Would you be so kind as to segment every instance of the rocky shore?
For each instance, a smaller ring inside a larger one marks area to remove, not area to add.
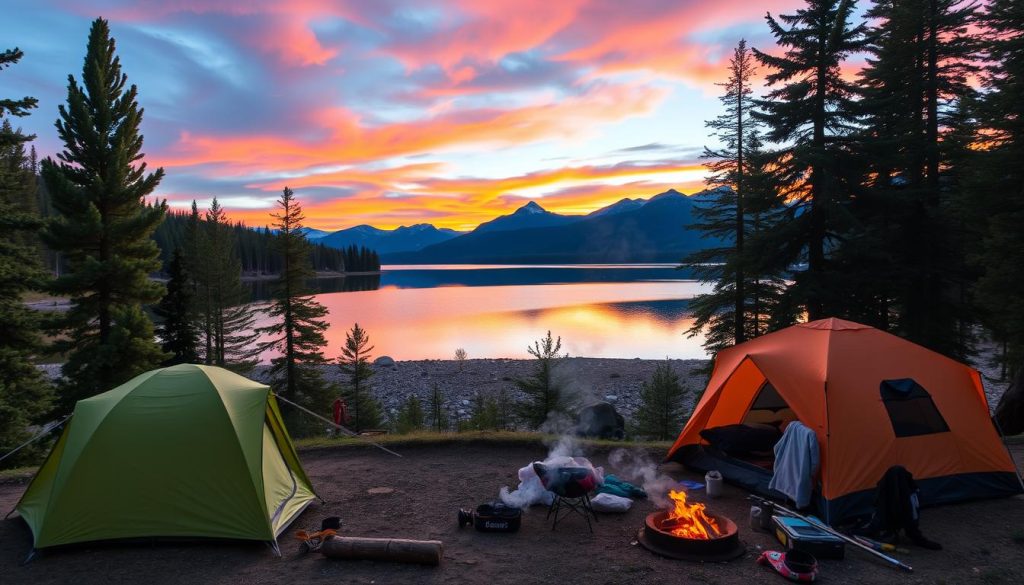
[[[465,418],[471,413],[473,400],[478,393],[492,397],[504,389],[513,400],[521,397],[514,380],[531,376],[537,360],[495,359],[439,360],[395,361],[385,357],[376,359],[373,376],[370,381],[373,393],[387,412],[394,414],[411,395],[416,395],[425,405],[435,385],[441,390],[450,414]],[[607,401],[629,420],[639,406],[642,384],[651,378],[657,365],[665,360],[586,358],[564,358],[555,371],[581,406],[597,401]],[[704,360],[668,360],[693,401],[704,388],[706,377],[702,370],[708,363]],[[324,372],[330,381],[344,382],[338,367],[327,367]],[[265,377],[266,367],[260,366],[254,374],[258,378]]]

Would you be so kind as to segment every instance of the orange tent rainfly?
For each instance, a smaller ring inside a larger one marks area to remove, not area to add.
[[[910,471],[919,485],[923,505],[1016,494],[1024,492],[1024,484],[992,421],[979,373],[972,368],[881,330],[840,319],[826,319],[790,327],[719,352],[711,379],[690,420],[670,450],[667,458],[700,470],[718,469],[729,481],[766,495],[772,473],[770,453],[735,455],[710,444],[701,431],[735,425],[763,428],[765,423],[781,428],[797,419],[817,434],[821,462],[817,480],[819,511],[830,524],[871,510],[874,487],[888,468],[900,464]]]

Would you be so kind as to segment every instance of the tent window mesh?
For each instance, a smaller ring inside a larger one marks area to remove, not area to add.
[[[880,387],[881,397],[890,418],[896,437],[909,437],[944,432],[948,432],[949,428],[941,414],[936,407],[929,393],[922,386],[912,379],[883,380]]]

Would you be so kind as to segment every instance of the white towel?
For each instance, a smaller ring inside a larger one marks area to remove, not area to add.
[[[781,439],[774,447],[775,459],[773,476],[768,487],[784,494],[796,503],[797,508],[805,508],[810,504],[814,483],[814,478],[819,466],[819,450],[816,434],[797,420],[788,425]]]

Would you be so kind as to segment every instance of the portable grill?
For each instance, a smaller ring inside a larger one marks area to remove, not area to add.
[[[579,466],[566,466],[562,467],[548,466],[539,462],[534,462],[533,468],[545,489],[553,493],[554,498],[549,507],[547,518],[553,518],[552,525],[552,531],[556,528],[559,522],[574,513],[581,515],[586,520],[589,530],[593,532],[591,518],[597,523],[597,518],[591,505],[589,493],[597,487],[597,479],[592,468]]]

